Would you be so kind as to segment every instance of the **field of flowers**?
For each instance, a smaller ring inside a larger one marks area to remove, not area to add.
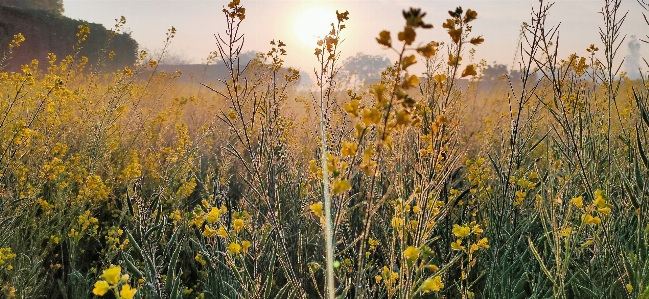
[[[268,52],[249,63],[238,60],[244,48],[239,25],[246,21],[244,3],[234,0],[222,11],[228,25],[208,63],[223,63],[230,72],[220,83],[180,83],[181,72],[167,73],[158,70],[158,58],[141,51],[137,64],[114,73],[101,73],[77,51],[91,31],[80,25],[77,43],[68,57],[49,56],[46,64],[25,65],[19,73],[0,72],[0,298],[382,298],[649,298],[649,73],[634,81],[619,71],[617,49],[622,41],[620,0],[603,0],[601,41],[569,57],[558,57],[558,29],[544,23],[553,6],[540,1],[523,27],[517,73],[488,81],[481,76],[485,63],[468,63],[486,37],[472,35],[472,24],[479,12],[459,7],[450,11],[442,27],[433,29],[419,9],[404,10],[404,27],[376,32],[377,47],[390,48],[400,56],[376,84],[345,91],[339,85],[339,43],[344,37],[348,12],[337,12],[330,32],[317,44],[313,58],[319,62],[317,85],[312,91],[298,91],[299,72],[283,66],[284,42],[272,40]],[[433,42],[416,40],[422,30],[447,30],[448,40]],[[22,35],[16,35],[4,60],[20,49]],[[427,66],[424,75],[411,72],[414,63]],[[166,48],[177,32],[168,30]],[[123,18],[115,27],[115,35],[124,27]],[[100,59],[111,59],[114,53],[107,52]]]

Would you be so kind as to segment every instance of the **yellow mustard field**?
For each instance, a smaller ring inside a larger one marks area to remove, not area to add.
[[[82,25],[68,57],[51,54],[43,64],[37,60],[16,72],[0,72],[0,298],[645,298],[649,298],[649,73],[633,80],[619,70],[622,16],[618,0],[603,0],[602,39],[581,52],[564,57],[558,56],[558,28],[545,24],[553,5],[540,1],[523,27],[516,70],[493,77],[484,76],[488,64],[472,60],[488,36],[473,35],[472,26],[480,12],[460,7],[450,10],[442,26],[433,27],[422,10],[411,8],[403,11],[403,28],[376,28],[376,46],[399,55],[376,82],[346,86],[340,55],[350,13],[337,11],[329,32],[314,47],[313,60],[318,62],[315,85],[310,89],[298,88],[300,72],[284,66],[285,43],[272,39],[266,52],[249,61],[240,59],[245,47],[239,27],[246,19],[245,1],[233,0],[222,12],[227,26],[207,64],[221,64],[228,71],[220,81],[180,80],[189,74],[161,71],[158,58],[141,50],[136,64],[108,74],[96,70],[116,54],[107,50],[96,63],[78,54],[91,30]],[[440,30],[449,33],[444,41],[421,41],[417,34],[427,30]],[[2,61],[21,50],[22,35],[16,35]],[[168,29],[165,50],[173,40],[176,29]],[[113,32],[118,35],[126,20],[120,19]],[[423,74],[413,71],[413,65],[426,66]]]

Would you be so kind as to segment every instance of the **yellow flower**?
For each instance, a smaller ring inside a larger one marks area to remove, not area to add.
[[[483,229],[481,229],[479,224],[475,224],[475,221],[474,221],[470,224],[473,226],[472,231],[475,234],[480,234],[484,232]]]
[[[203,224],[204,220],[204,218],[200,215],[195,215],[195,216],[189,223],[190,226],[199,227]]]
[[[628,293],[631,294],[633,291],[633,286],[630,284],[626,284],[626,286],[625,286]]]
[[[485,249],[490,247],[488,243],[488,239],[486,237],[481,239],[480,239],[477,244],[480,248],[485,248]]]
[[[199,253],[197,253],[194,259],[199,263],[204,266],[206,265],[206,261],[204,260],[202,255]]]
[[[404,224],[404,220],[402,218],[398,217],[393,217],[391,224],[393,228],[398,229],[400,229]]]
[[[235,219],[233,222],[233,227],[236,233],[237,232],[244,228],[244,220],[242,219]]]
[[[579,208],[582,208],[583,206],[583,197],[581,196],[577,197],[576,197],[571,200],[573,204]]]
[[[407,259],[413,262],[417,260],[420,252],[420,249],[416,248],[413,246],[409,246],[403,253],[406,258]]]
[[[433,76],[434,80],[440,85],[444,85],[442,84],[446,81],[446,77],[447,78],[445,74],[438,74]]]
[[[412,76],[406,77],[405,76],[404,81],[402,84],[402,88],[407,89],[409,89],[413,87],[418,86],[419,82],[420,82],[419,78],[415,75],[410,75]]]
[[[468,236],[471,232],[471,228],[470,228],[467,226],[459,226],[458,224],[454,224],[452,231],[454,235],[460,238],[464,238]]]
[[[242,248],[244,253],[248,251],[248,250],[251,246],[251,242],[246,240],[244,240],[243,242],[242,240],[241,246],[242,244]]]
[[[359,101],[357,100],[351,100],[349,104],[345,104],[344,106],[344,110],[354,117],[358,117],[359,113]],[[344,148],[345,141],[343,144],[343,150]]]
[[[426,279],[422,284],[421,283],[420,289],[423,293],[427,293],[431,291],[439,292],[444,286],[443,282],[442,284],[441,276],[434,276],[436,277]]]
[[[391,47],[391,39],[390,32],[384,30],[379,33],[379,38],[376,38],[376,41],[380,44],[387,47]]]
[[[605,207],[603,208],[599,208],[598,207],[597,212],[601,214],[608,215],[612,212],[611,211],[610,207]]]
[[[376,249],[376,247],[380,244],[379,241],[374,239],[370,237],[368,240],[368,243],[370,247],[370,251],[371,249],[372,251]]]
[[[229,109],[227,115],[228,113],[228,118],[232,119],[230,120],[235,120],[237,118],[237,114],[236,113],[233,109]]]
[[[391,272],[390,277],[390,279],[391,283],[397,282],[396,281],[399,277],[399,273],[395,272]]]
[[[225,238],[227,237],[227,232],[223,226],[219,227],[219,228],[216,234],[216,235],[220,237]]]
[[[132,289],[129,284],[124,284],[126,285],[123,285],[121,290],[120,293],[120,298],[123,299],[132,299],[137,290],[138,289]]]
[[[360,165],[361,170],[367,175],[369,176],[373,175],[374,168],[376,167],[377,163],[377,162],[372,160],[372,155],[373,151],[372,148],[368,148],[364,151],[364,155],[362,163]]]
[[[116,285],[118,282],[121,276],[121,267],[119,266],[113,266],[108,269],[104,270],[101,276],[100,277],[111,285]]]
[[[461,245],[462,240],[461,239],[457,239],[456,241],[451,243],[451,249],[456,250],[465,250],[465,247]]]
[[[411,220],[410,223],[410,228],[414,231],[416,231],[418,228],[419,224],[417,220]]]
[[[599,206],[605,203],[605,198],[604,191],[599,189],[594,191],[594,203]]]
[[[352,142],[343,142],[343,144],[341,150],[341,155],[344,157],[355,156],[357,152],[357,148],[358,148],[357,144]]]
[[[109,283],[103,280],[98,280],[94,285],[94,289],[92,290],[93,294],[100,296],[102,296],[106,294],[110,288]]]
[[[587,224],[596,225],[594,224],[599,224],[601,223],[601,219],[597,216],[593,217],[593,216],[589,214],[585,214],[583,215],[582,216],[582,223]]]
[[[209,224],[213,224],[214,222],[218,221],[221,215],[220,211],[221,210],[215,207],[212,207],[211,211],[208,213],[206,219]]]
[[[342,180],[334,182],[332,192],[334,194],[338,194],[342,193],[351,189],[351,186],[348,180]]]
[[[323,206],[322,202],[318,202],[316,203],[315,203],[310,206],[310,210],[317,216],[319,217],[323,217]]]
[[[374,108],[370,108],[372,109],[364,109],[363,113],[362,120],[365,125],[365,126],[369,126],[371,124],[378,124],[381,118],[378,109]]]
[[[413,213],[417,214],[421,213],[421,209],[418,205],[414,205],[416,206],[413,206],[412,211]]]
[[[209,238],[215,236],[217,233],[217,231],[208,225],[206,225],[204,230],[203,233],[204,236]]]
[[[403,41],[407,44],[405,45],[411,45],[414,40],[415,40],[416,34],[413,28],[411,27],[406,27],[403,32],[399,32],[398,35],[398,36],[399,41]]]
[[[238,254],[241,252],[242,248],[242,246],[237,243],[233,242],[234,243],[230,243],[227,248],[228,253],[232,255]]]
[[[423,56],[427,58],[429,58],[435,55],[435,52],[436,54],[438,44],[434,42],[431,42],[426,45],[427,46],[416,48],[417,52],[421,54]]]
[[[600,190],[596,190],[594,193],[594,198],[595,196],[593,203],[597,208],[597,212],[601,214],[608,215],[611,213],[611,208],[612,206],[606,203],[606,198],[604,194],[604,191]]]
[[[433,272],[435,272],[439,271],[439,267],[437,265],[432,264],[424,266],[424,268]]]
[[[15,298],[16,296],[15,291],[16,293],[16,289],[13,287],[9,287],[8,289],[4,289],[5,295],[9,298]]]

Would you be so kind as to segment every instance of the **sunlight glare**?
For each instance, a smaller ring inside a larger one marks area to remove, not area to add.
[[[298,38],[307,46],[316,46],[316,43],[319,38],[327,34],[331,29],[331,23],[335,21],[335,14],[334,12],[322,7],[312,7],[303,11],[296,20],[295,27],[295,32]]]

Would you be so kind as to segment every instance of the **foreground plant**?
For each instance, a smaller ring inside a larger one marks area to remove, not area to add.
[[[137,291],[137,289],[131,287],[129,283],[130,277],[127,273],[123,274],[120,266],[112,266],[104,271],[100,277],[101,279],[96,282],[92,291],[94,295],[103,296],[111,290],[114,294],[117,299],[132,299]]]

